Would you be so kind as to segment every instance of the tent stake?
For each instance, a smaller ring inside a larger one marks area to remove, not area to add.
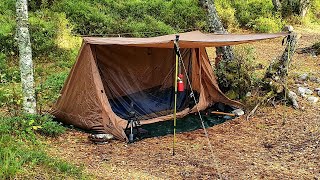
[[[175,38],[174,44],[176,52],[175,65],[175,72],[174,89],[174,112],[173,117],[174,115],[173,130],[173,156],[175,155],[175,151],[176,137],[176,121],[177,105],[177,90],[178,74],[178,70],[179,56],[177,52],[178,48],[179,35],[176,35],[176,40]]]

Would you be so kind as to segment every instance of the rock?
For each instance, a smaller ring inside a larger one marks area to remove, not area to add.
[[[297,94],[292,91],[289,91],[288,96],[288,98],[292,101],[293,105],[293,106],[295,109],[299,109],[299,106],[297,100]]]
[[[310,79],[311,82],[317,82],[318,78],[314,76],[311,76]]]
[[[308,76],[308,75],[309,74],[305,73],[301,75],[300,75],[298,79],[301,81],[303,81],[307,80]]]
[[[318,97],[310,96],[310,98],[309,96],[307,100],[312,103],[316,103],[319,99]]]
[[[305,95],[310,95],[314,92],[313,91],[305,87],[299,87],[298,90],[298,94],[303,97],[305,97]]]
[[[298,97],[296,93],[292,91],[289,91],[288,96],[290,98],[298,99],[296,98]]]
[[[316,92],[320,91],[320,88],[315,88],[315,91],[318,91]]]
[[[240,116],[244,115],[244,111],[241,109],[236,109],[231,112],[232,113],[236,115],[236,116]]]
[[[309,89],[306,89],[305,92],[306,95],[309,95],[313,94],[313,91]]]
[[[306,90],[307,89],[303,87],[299,87],[298,90],[298,94],[302,96],[305,95]]]

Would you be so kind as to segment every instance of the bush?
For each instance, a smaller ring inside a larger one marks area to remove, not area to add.
[[[284,25],[284,24],[281,19],[282,18],[274,18],[270,17],[270,18],[259,17],[250,24],[250,26],[252,26],[255,31],[266,33],[276,32],[280,32],[282,29]]]
[[[32,115],[24,114],[20,116],[8,117],[0,117],[1,122],[0,123],[0,134],[11,134],[17,137],[27,138],[28,139],[34,141],[35,135],[35,133],[39,133],[43,135],[54,137],[56,137],[64,133],[65,132],[65,128],[58,123],[54,121],[53,122],[53,117],[49,115]]]
[[[150,1],[146,0],[128,1],[123,0],[119,1],[102,0],[88,1],[79,1],[63,0],[56,3],[53,8],[56,12],[65,12],[68,18],[74,26],[73,31],[78,34],[89,35],[99,34],[100,35],[116,35],[120,33],[135,33],[132,35],[125,34],[125,36],[146,36],[161,35],[171,33],[175,31],[182,31],[191,28],[204,28],[206,19],[204,10],[198,6],[198,2],[195,0],[180,0],[166,1],[158,0]],[[156,34],[142,33],[140,31],[148,32],[151,31],[160,31]]]
[[[226,61],[222,60],[218,65],[215,72],[218,79],[219,85],[221,89],[225,92],[229,98],[234,99],[239,98],[243,98],[251,89],[254,81],[253,81],[255,77],[253,75],[254,67],[253,63],[255,60],[254,52],[254,48],[248,46],[245,47],[241,47],[235,51],[235,59],[231,61]]]
[[[232,7],[232,5],[230,1],[220,0],[216,1],[215,2],[216,7],[219,17],[220,17],[223,24],[225,28],[230,30],[230,29],[238,27],[238,22],[235,15],[236,13],[236,9]]]
[[[25,115],[18,117],[0,117],[0,179],[15,179],[16,175],[25,171],[34,171],[34,166],[41,166],[42,171],[47,169],[53,174],[55,178],[68,179],[68,175],[77,178],[83,178],[82,169],[66,162],[55,158],[49,157],[44,150],[44,144],[41,143],[35,135],[35,132],[39,132],[43,135],[56,136],[60,135],[65,132],[65,128],[53,121],[51,116],[46,115],[42,116],[36,115]],[[64,173],[61,175],[57,173]],[[31,178],[29,177],[25,179]]]
[[[272,2],[272,1],[251,0],[238,0],[233,2],[233,7],[237,10],[236,12],[236,16],[238,20],[239,23],[243,26],[248,26],[250,22],[254,21],[260,17],[265,17],[265,18],[273,16],[274,10]]]
[[[318,43],[315,43],[312,47],[317,55],[320,55],[320,42],[316,42]]]
[[[42,111],[42,106],[44,105],[48,108],[52,106],[55,101],[56,103],[56,101],[60,95],[60,92],[66,79],[68,75],[68,71],[64,71],[62,72],[56,73],[51,75],[47,77],[43,83],[41,82],[37,85],[36,90],[38,104],[38,108]]]
[[[20,84],[16,83],[5,83],[4,87],[0,85],[0,108],[2,108],[6,110],[12,115],[17,115],[21,112],[22,106],[22,93]]]
[[[55,39],[57,35],[56,32],[57,30],[54,17],[54,13],[50,13],[46,11],[38,11],[40,12],[30,13],[29,22],[30,24],[29,29],[31,37],[31,42],[33,54],[33,57],[37,58],[40,57],[48,57],[49,54],[56,51],[57,47],[55,43]]]
[[[0,30],[0,53],[2,53],[8,56],[11,56],[16,54],[17,47],[14,39],[15,31],[15,24],[16,26],[15,19],[15,1],[13,0],[1,0],[0,3],[0,25],[1,23]]]

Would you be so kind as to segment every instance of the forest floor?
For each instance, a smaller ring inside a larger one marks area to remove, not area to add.
[[[214,151],[212,155],[209,150],[206,137],[201,129],[190,132],[184,132],[177,135],[176,155],[172,157],[172,135],[143,139],[132,144],[128,144],[115,140],[103,145],[95,145],[88,140],[88,134],[80,131],[70,129],[67,133],[58,138],[47,139],[48,148],[47,152],[51,155],[64,159],[77,165],[84,165],[86,173],[92,175],[92,179],[216,179],[220,175],[225,179],[320,179],[320,102],[313,104],[299,96],[299,102],[303,110],[295,110],[291,107],[279,103],[274,106],[269,105],[259,108],[253,117],[248,120],[243,116],[212,127],[207,128]],[[320,56],[314,58],[309,54],[295,54],[289,73],[289,88],[296,92],[298,87],[294,80],[299,74],[308,73],[320,78]],[[272,59],[281,54],[284,48],[281,44],[281,39],[275,39],[250,44],[255,48],[258,61],[266,67]],[[303,31],[299,43],[299,48],[307,47],[320,40],[320,33]],[[320,86],[307,80],[305,85],[312,89]]]

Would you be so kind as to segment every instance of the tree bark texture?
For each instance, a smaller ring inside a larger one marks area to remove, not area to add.
[[[292,102],[295,108],[299,107],[297,103],[296,99],[297,98],[292,95],[287,87],[287,79],[289,66],[296,49],[298,40],[298,36],[296,33],[292,32],[283,40],[286,40],[286,47],[282,55],[278,58],[272,62],[270,64],[265,75],[264,79],[265,85],[265,89],[279,96],[286,97]]]
[[[208,20],[209,31],[212,32],[216,33],[227,34],[228,33],[225,28],[224,28],[219,16],[218,17],[217,11],[215,7],[214,0],[201,0],[199,1],[201,5],[207,12],[208,17],[207,22]],[[223,60],[230,60],[234,59],[234,54],[232,48],[229,46],[225,46],[223,47],[218,47],[217,50],[217,54],[222,54]]]
[[[280,11],[282,6],[280,0],[272,0],[273,5],[275,10],[278,11]]]
[[[272,62],[268,68],[265,78],[271,78],[275,80],[279,80],[284,81],[285,78],[288,74],[288,69],[294,53],[296,49],[298,40],[298,37],[296,33],[292,32],[286,38],[284,42],[286,42],[286,47],[283,53],[279,58]]]
[[[300,0],[299,3],[299,16],[304,17],[305,17],[305,14],[306,16],[308,10],[310,6],[310,0]]]
[[[17,29],[17,37],[19,53],[19,62],[20,66],[21,80],[23,96],[23,109],[25,113],[36,114],[36,103],[34,85],[33,69],[32,54],[30,38],[28,27],[28,19],[27,0],[16,0],[16,7]]]
[[[285,16],[291,15],[293,14],[298,15],[301,17],[305,17],[309,9],[311,4],[310,0],[272,0],[273,5],[275,10],[279,12],[282,12],[282,15]]]

